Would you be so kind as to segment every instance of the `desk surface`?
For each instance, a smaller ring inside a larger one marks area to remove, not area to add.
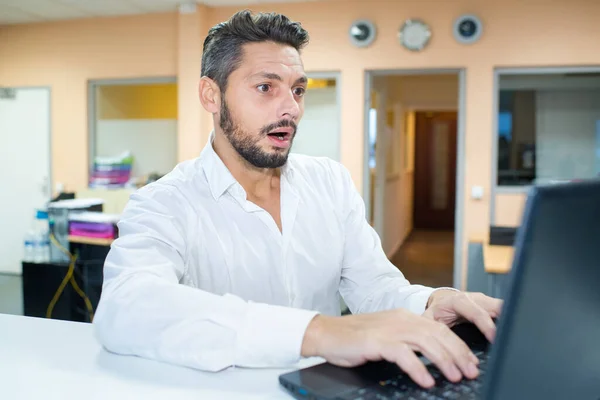
[[[201,400],[218,399],[292,399],[279,385],[277,376],[292,369],[249,369],[233,368],[217,373],[208,373],[134,357],[113,355],[104,350],[94,338],[91,324],[79,323],[0,314],[0,399],[11,399],[79,400],[112,399],[174,400],[185,399]],[[306,359],[297,366],[303,367],[320,363],[322,359]]]
[[[69,235],[68,238],[70,243],[88,244],[92,245],[105,246],[110,246],[114,240],[115,239],[110,239],[94,238],[78,236]]]

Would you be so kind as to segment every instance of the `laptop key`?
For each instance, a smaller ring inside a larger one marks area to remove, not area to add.
[[[461,394],[454,391],[447,391],[443,393],[443,398],[448,399],[459,399],[461,398]]]

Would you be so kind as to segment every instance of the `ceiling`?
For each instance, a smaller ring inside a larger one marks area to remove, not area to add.
[[[0,0],[0,25],[9,24],[26,23],[106,16],[131,15],[158,12],[171,12],[176,11],[181,3],[186,0]],[[210,6],[241,6],[264,3],[315,1],[316,0],[202,0],[196,2]]]

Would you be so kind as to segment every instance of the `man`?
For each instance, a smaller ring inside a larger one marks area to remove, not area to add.
[[[480,294],[469,294],[450,289],[437,290],[409,283],[384,255],[378,236],[366,222],[363,202],[345,168],[332,160],[289,154],[302,114],[307,81],[299,51],[308,43],[307,31],[281,14],[252,15],[245,11],[212,28],[205,40],[199,93],[202,106],[213,115],[215,130],[199,158],[180,164],[164,178],[139,190],[131,197],[119,225],[120,237],[115,241],[106,260],[103,292],[94,323],[98,338],[108,350],[122,354],[131,354],[214,372],[232,366],[255,367],[291,365],[301,357],[320,356],[340,366],[355,366],[370,360],[384,359],[399,364],[419,385],[432,386],[433,380],[413,351],[420,351],[436,364],[451,381],[476,377],[477,360],[467,347],[448,327],[463,319],[473,321],[491,341],[496,330],[492,319],[500,312],[500,301]],[[340,316],[339,294],[355,315]]]

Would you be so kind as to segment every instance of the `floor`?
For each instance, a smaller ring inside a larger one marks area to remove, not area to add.
[[[0,274],[0,314],[6,314],[23,315],[22,286],[22,280],[21,276],[4,274]]]
[[[398,251],[390,258],[393,264],[397,266],[411,283],[424,285],[433,287],[448,286],[452,286],[453,282],[454,240],[454,232],[450,231],[421,231],[417,230],[412,232]]]

